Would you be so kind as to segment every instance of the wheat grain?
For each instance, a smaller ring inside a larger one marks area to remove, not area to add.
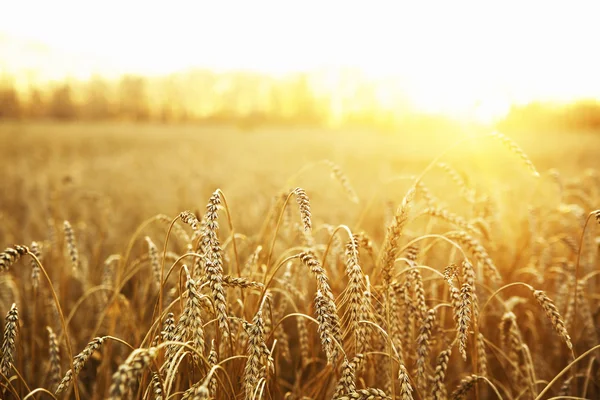
[[[50,364],[49,377],[49,384],[52,389],[56,388],[60,381],[61,370],[60,359],[59,347],[58,342],[56,336],[51,327],[47,326],[49,346],[49,360]]]
[[[3,340],[1,350],[2,348],[2,356],[0,360],[0,373],[5,377],[10,377],[12,373],[16,346],[15,342],[16,338],[19,318],[17,306],[13,303],[5,319],[5,326]]]
[[[29,249],[25,246],[19,245],[15,245],[12,247],[7,248],[2,252],[0,254],[0,272],[6,272],[13,265],[24,255],[29,253]]]
[[[101,347],[105,340],[105,338],[101,337],[97,337],[88,343],[88,344],[82,351],[82,352],[75,356],[73,360],[73,367],[76,374],[80,374],[79,373],[85,364],[95,351],[96,351]],[[69,369],[61,381],[55,392],[57,395],[63,392],[71,383],[73,379],[73,370]]]
[[[533,290],[533,294],[535,298],[542,307],[551,322],[553,327],[558,334],[562,337],[566,344],[569,349],[572,349],[573,345],[572,345],[570,337],[565,326],[565,323],[551,299],[548,297],[546,293],[540,290]]]
[[[299,209],[301,217],[302,222],[304,227],[304,231],[308,233],[312,230],[312,225],[310,204],[309,199],[304,189],[298,187],[291,192],[295,195],[296,199]]]

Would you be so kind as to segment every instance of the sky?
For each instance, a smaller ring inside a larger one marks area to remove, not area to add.
[[[481,104],[494,108],[536,100],[568,101],[579,98],[600,98],[600,23],[600,2],[590,1],[336,1],[266,1],[200,1],[182,0],[164,1],[112,0],[96,1],[74,0],[19,0],[5,3],[0,14],[0,33],[45,44],[61,52],[94,62],[72,64],[57,57],[48,61],[48,69],[79,74],[108,71],[126,71],[147,74],[164,74],[194,67],[221,69],[252,69],[274,74],[328,67],[355,67],[376,78],[391,76],[400,81],[410,97],[425,107],[435,108]]]

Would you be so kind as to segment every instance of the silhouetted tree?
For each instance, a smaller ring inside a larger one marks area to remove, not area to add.
[[[90,80],[86,86],[86,93],[85,102],[82,108],[82,113],[84,117],[94,119],[105,119],[110,118],[113,114],[111,104],[109,98],[109,87],[106,81],[96,74]]]
[[[147,84],[144,78],[132,75],[124,75],[119,82],[118,94],[119,104],[118,102],[119,115],[123,117],[135,120],[145,120],[149,118],[149,110],[147,100]]]
[[[21,114],[21,108],[18,94],[15,88],[12,85],[4,84],[0,86],[0,118],[18,118]]]
[[[77,116],[77,112],[75,104],[73,100],[72,91],[71,86],[67,82],[53,89],[49,106],[50,110],[49,115],[54,118],[61,119],[72,119]]]

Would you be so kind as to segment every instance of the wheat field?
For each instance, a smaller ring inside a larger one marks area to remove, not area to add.
[[[1,165],[0,256],[0,312],[6,315],[0,351],[0,390],[2,399],[454,399],[499,399],[600,398],[599,321],[600,174],[597,153],[599,134],[584,132],[507,135],[491,131],[381,134],[358,130],[266,129],[239,131],[234,128],[154,125],[13,122],[0,124]]]

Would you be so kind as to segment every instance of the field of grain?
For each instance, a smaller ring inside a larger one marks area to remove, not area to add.
[[[488,131],[462,129],[431,134],[277,128],[242,131],[233,128],[119,123],[0,123],[0,247],[0,311],[7,316],[0,349],[0,398],[151,399],[437,399],[454,398],[503,399],[600,398],[599,338],[600,280],[598,276],[600,237],[600,134],[589,132],[495,135]]]

